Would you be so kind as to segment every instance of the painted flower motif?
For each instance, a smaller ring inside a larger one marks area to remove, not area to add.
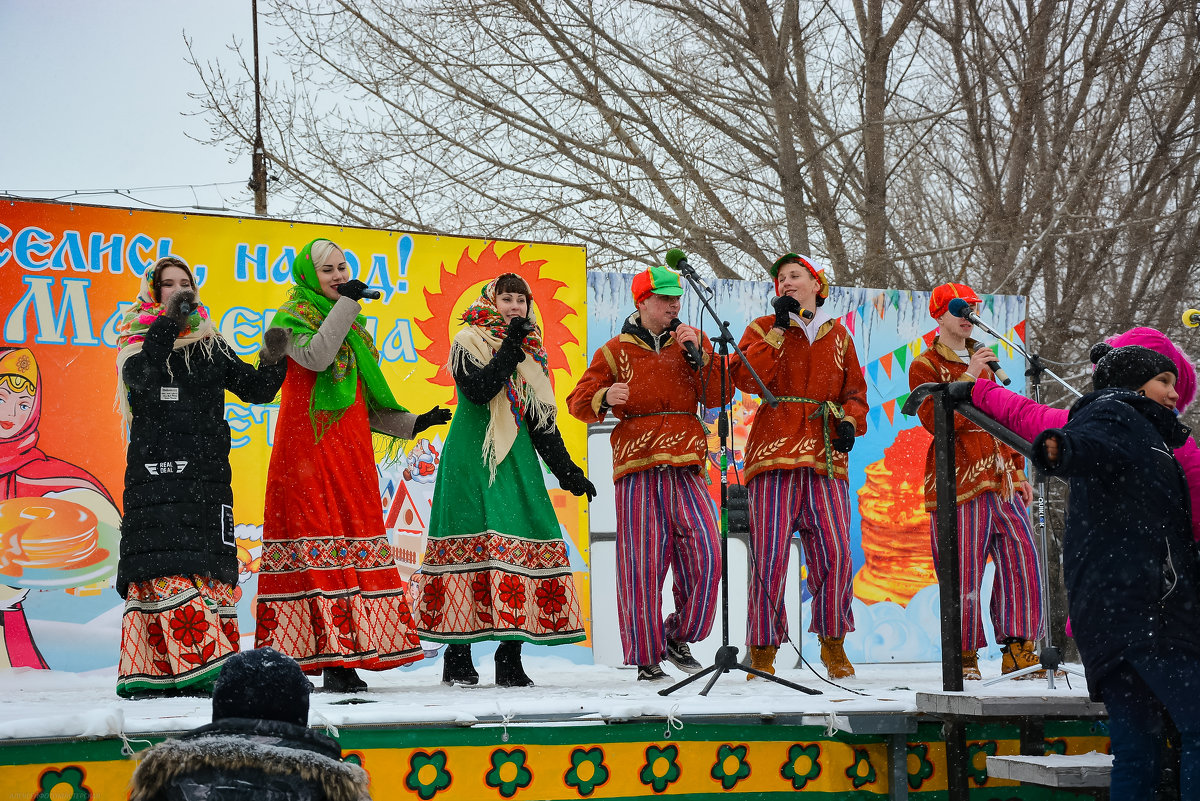
[[[820,762],[821,748],[819,744],[795,744],[790,747],[787,760],[781,768],[781,774],[783,778],[789,780],[795,790],[802,790],[809,781],[816,779],[820,774],[822,769]]]
[[[740,781],[750,775],[751,767],[746,758],[748,747],[744,745],[733,746],[728,744],[722,744],[718,750],[716,760],[710,773],[713,779],[721,782],[723,789],[727,791],[731,789]]]
[[[332,607],[331,612],[331,619],[334,626],[336,626],[339,632],[344,635],[349,634],[352,628],[352,613],[349,600],[345,598],[341,598],[336,601]]]
[[[156,621],[150,621],[147,625],[147,629],[148,641],[158,654],[163,655],[167,653],[168,647],[164,635],[162,625]]]
[[[982,741],[968,744],[968,774],[977,787],[987,783],[988,777],[986,766],[986,757],[997,755],[997,741]]]
[[[445,590],[442,578],[439,576],[431,579],[423,585],[421,605],[430,610],[436,612],[441,610],[445,602]]]
[[[680,777],[681,769],[677,763],[678,755],[678,747],[674,745],[669,745],[663,748],[651,745],[645,751],[646,761],[640,772],[640,779],[642,783],[650,787],[657,793],[662,793]]]
[[[506,606],[510,608],[515,609],[524,607],[526,599],[524,585],[518,577],[514,576],[505,576],[502,580],[499,589],[500,601]]]
[[[269,645],[273,643],[273,633],[279,624],[276,608],[269,606],[260,606],[256,622],[256,641],[265,645]]]
[[[226,640],[232,645],[237,646],[239,639],[239,632],[236,618],[232,619],[227,619],[222,621],[222,627]]]
[[[169,622],[172,637],[185,647],[191,647],[198,644],[202,640],[210,625],[203,617],[203,613],[191,606],[185,606],[175,610]]]
[[[410,769],[405,780],[406,786],[426,801],[442,790],[448,788],[452,781],[452,776],[446,769],[448,757],[445,751],[437,750],[431,754],[424,751],[415,751],[410,759]]]
[[[588,749],[578,748],[571,753],[571,768],[565,773],[564,780],[565,784],[576,789],[580,796],[587,797],[598,787],[604,785],[608,780],[610,773],[604,762],[604,752],[600,747]]]
[[[561,611],[567,605],[566,591],[560,582],[552,579],[540,581],[535,593],[535,600],[543,614],[552,615]]]
[[[914,743],[908,745],[907,754],[907,777],[909,788],[917,791],[932,775],[934,770],[932,762],[928,758],[928,745],[924,743]]]
[[[504,798],[510,798],[516,794],[517,790],[528,786],[532,781],[533,776],[531,770],[525,765],[527,756],[523,749],[518,748],[511,751],[499,749],[492,752],[491,757],[492,769],[485,775],[485,783],[490,787],[496,788]]]
[[[39,779],[39,792],[34,796],[33,801],[90,801],[93,796],[91,789],[83,783],[86,775],[83,769],[77,766],[70,766],[59,771],[51,769],[44,770]]]
[[[845,772],[846,777],[850,779],[854,788],[859,789],[865,785],[874,783],[877,779],[876,771],[870,760],[869,753],[866,749],[854,748],[855,761]]]
[[[492,603],[492,596],[490,583],[485,576],[477,576],[472,581],[472,590],[474,602],[484,607],[491,607]]]

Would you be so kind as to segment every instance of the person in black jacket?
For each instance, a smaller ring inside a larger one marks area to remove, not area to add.
[[[419,588],[414,614],[417,631],[424,640],[447,643],[443,674],[445,684],[475,685],[479,679],[471,658],[471,643],[498,640],[495,661],[497,686],[522,687],[533,683],[522,667],[521,649],[524,642],[552,645],[580,642],[586,636],[562,530],[547,492],[539,455],[564,489],[578,496],[594,497],[596,490],[568,453],[556,424],[556,405],[546,351],[533,313],[531,288],[522,277],[508,272],[489,282],[462,315],[464,326],[453,339],[448,367],[460,396],[443,450],[432,503],[427,547],[421,570],[412,576]]]
[[[342,761],[341,747],[333,738],[307,728],[310,684],[296,661],[268,647],[236,654],[225,662],[213,690],[211,723],[143,751],[131,781],[130,801],[369,801],[369,777],[360,766]]]
[[[1183,474],[1171,451],[1185,442],[1190,431],[1176,418],[1175,365],[1169,358],[1140,346],[1094,346],[1094,391],[1076,402],[1065,427],[1042,432],[1033,444],[1033,461],[1045,472],[1071,479],[1064,547],[1064,565],[1070,615],[1092,698],[1106,703],[1114,761],[1110,797],[1115,801],[1152,798],[1158,779],[1159,744],[1167,717],[1178,727],[1181,737],[1181,783],[1184,799],[1200,799],[1200,564],[1191,534],[1190,500]]]
[[[278,392],[285,376],[285,361],[254,367],[242,361],[219,335],[197,295],[191,271],[181,259],[166,256],[145,272],[137,299],[119,325],[118,401],[129,431],[120,557],[115,587],[125,600],[117,691],[123,697],[150,697],[168,694],[208,692],[224,660],[238,650],[239,635],[234,600],[238,569],[232,507],[230,430],[223,413],[226,389],[248,403],[269,403]]]

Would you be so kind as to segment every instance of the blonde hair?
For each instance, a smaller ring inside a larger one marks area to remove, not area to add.
[[[18,393],[26,393],[32,396],[36,396],[36,388],[33,382],[23,376],[14,374],[5,374],[0,376],[0,386],[6,386],[12,391]]]
[[[315,241],[310,250],[310,255],[312,259],[314,272],[325,262],[332,250],[336,249],[344,255],[344,251],[335,243],[329,240],[320,239]]]

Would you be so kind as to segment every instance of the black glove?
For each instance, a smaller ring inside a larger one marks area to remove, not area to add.
[[[525,339],[525,337],[535,329],[535,325],[533,321],[527,317],[515,317],[508,322],[505,335],[507,341],[512,341],[519,344]]]
[[[775,318],[773,326],[786,330],[790,324],[790,319],[789,315],[793,313],[799,314],[801,310],[801,305],[796,299],[788,295],[780,295],[773,300],[772,304],[775,310]]]
[[[597,493],[594,486],[582,471],[578,472],[573,472],[564,479],[560,479],[560,483],[561,487],[576,496],[587,496],[589,502],[594,499]]]
[[[971,401],[974,382],[970,381],[956,381],[947,384],[947,396],[952,399],[958,401]]]
[[[831,444],[834,449],[843,453],[849,453],[854,446],[855,432],[854,424],[848,420],[842,420],[837,423],[836,429],[837,437],[832,440]]]
[[[368,285],[356,279],[353,279],[338,286],[337,289],[338,294],[356,301],[360,301],[365,297],[364,291],[368,289]]]
[[[431,427],[442,425],[450,421],[452,417],[452,412],[439,406],[435,406],[434,408],[417,416],[414,424],[413,433],[414,438],[419,433]]]
[[[263,336],[263,344],[259,355],[260,363],[266,365],[274,364],[286,356],[286,347],[289,337],[287,329],[277,327],[268,329]]]
[[[195,293],[190,290],[181,289],[172,294],[166,305],[163,315],[174,321],[181,332],[186,327],[188,318],[197,306]]]

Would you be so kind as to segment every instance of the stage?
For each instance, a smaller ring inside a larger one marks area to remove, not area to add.
[[[1045,681],[1010,681],[947,698],[940,692],[940,664],[866,664],[839,690],[805,669],[780,671],[780,677],[822,691],[814,697],[733,672],[722,676],[708,696],[698,696],[704,679],[665,697],[657,693],[663,686],[637,682],[635,670],[574,663],[556,657],[529,655],[525,667],[537,686],[523,689],[496,689],[491,658],[478,659],[482,684],[475,688],[447,688],[440,685],[440,659],[419,667],[364,675],[373,689],[358,696],[314,694],[309,722],[338,738],[345,753],[370,771],[374,799],[626,799],[662,796],[695,799],[736,792],[741,798],[765,798],[802,791],[816,799],[947,798],[942,717],[921,710],[980,709],[967,728],[971,800],[1092,798],[987,778],[985,757],[1029,752],[1028,729],[1015,721],[1035,719],[1043,753],[1078,754],[1108,751],[1107,731],[1077,680],[1048,691]],[[135,756],[152,742],[209,722],[210,707],[206,699],[121,700],[112,692],[116,677],[109,671],[79,674],[23,669],[0,673],[0,783],[6,798],[45,801],[124,799]],[[999,674],[999,661],[982,662],[985,678]],[[1073,710],[1092,710],[1074,719]]]

